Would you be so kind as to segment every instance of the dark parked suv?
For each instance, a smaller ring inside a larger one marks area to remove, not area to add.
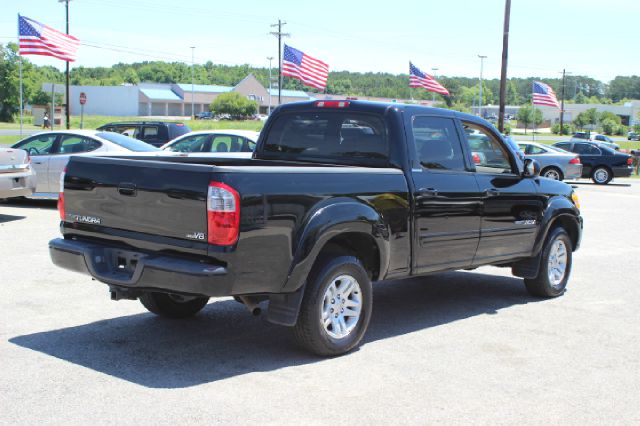
[[[583,164],[582,175],[583,178],[591,178],[597,184],[607,184],[615,177],[630,177],[632,170],[632,156],[617,151],[601,143],[591,142],[578,142],[568,141],[554,144],[554,146],[579,155],[581,163]]]
[[[188,133],[192,130],[183,123],[152,121],[131,121],[129,122],[115,122],[106,124],[98,128],[97,130],[116,132],[122,134],[141,140],[154,146],[159,147],[181,135]]]

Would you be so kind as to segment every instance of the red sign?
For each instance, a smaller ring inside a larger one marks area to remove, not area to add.
[[[79,101],[81,105],[84,105],[86,103],[87,99],[86,94],[83,92],[81,92],[79,97]]]

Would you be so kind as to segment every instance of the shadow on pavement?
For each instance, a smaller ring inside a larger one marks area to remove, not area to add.
[[[27,217],[25,216],[18,216],[12,215],[0,214],[0,224],[24,219]]]
[[[249,314],[243,306],[231,299],[211,303],[197,316],[184,320],[166,320],[147,313],[100,321],[73,327],[20,336],[10,339],[14,344],[50,355],[133,383],[152,388],[183,388],[254,372],[262,372],[324,361],[297,348],[290,332],[286,327],[275,326]],[[381,282],[375,285],[373,315],[364,343],[371,342],[430,328],[484,314],[495,314],[502,309],[539,300],[528,296],[521,279],[465,272],[453,272],[401,281]]]
[[[5,205],[14,208],[29,208],[52,209],[57,209],[57,200],[36,199],[20,198],[12,198],[3,201],[0,205],[1,206]]]
[[[572,186],[577,185],[591,186],[604,187],[610,186],[615,187],[631,187],[632,185],[633,184],[627,183],[616,183],[615,181],[609,182],[609,183],[605,185],[595,184],[594,182],[590,181],[566,181],[564,182]]]

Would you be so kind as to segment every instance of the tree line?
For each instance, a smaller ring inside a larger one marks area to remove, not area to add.
[[[168,83],[190,83],[192,78],[192,65],[181,62],[145,61],[128,64],[119,63],[109,67],[72,67],[70,74],[71,85],[100,85],[104,86],[128,84],[137,84],[141,82]],[[430,100],[434,95],[421,89],[409,89],[408,84],[408,74],[373,73],[360,73],[345,71],[331,71],[328,79],[326,93],[357,97],[363,96],[404,99]],[[617,76],[607,84],[587,76],[569,76],[565,85],[565,101],[579,103],[618,103],[630,99],[640,99],[640,76]],[[9,121],[17,111],[19,103],[17,44],[0,45],[0,121]],[[195,84],[234,86],[251,72],[267,88],[269,80],[269,69],[242,65],[220,65],[209,61],[204,64],[196,64],[193,68]],[[41,90],[42,82],[64,83],[64,73],[55,67],[35,65],[26,58],[22,58],[25,102],[29,104],[47,103],[51,96]],[[434,96],[443,106],[468,112],[478,101],[479,83],[477,78],[446,76],[442,75],[436,79],[452,93],[450,97]],[[561,78],[552,79],[534,76],[526,78],[510,78],[507,83],[506,102],[510,105],[522,105],[530,103],[532,80],[540,80],[550,84],[560,98],[562,86]],[[483,105],[498,103],[500,80],[486,78],[483,82]],[[284,77],[283,89],[303,90],[314,94],[319,91],[302,85],[299,81]],[[275,83],[278,69],[274,68],[272,74]]]

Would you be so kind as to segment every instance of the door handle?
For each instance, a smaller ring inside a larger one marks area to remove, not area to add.
[[[493,188],[489,188],[491,189],[487,189],[484,191],[486,196],[496,196],[500,195],[500,193],[497,189]]]
[[[35,161],[32,163],[40,165],[44,163],[42,162]]]
[[[417,190],[416,195],[416,199],[421,200],[421,199],[425,199],[437,197],[438,193],[438,191],[434,188],[421,188]]]
[[[118,191],[121,195],[130,196],[136,196],[137,190],[135,184],[129,183],[120,183],[118,187]]]

